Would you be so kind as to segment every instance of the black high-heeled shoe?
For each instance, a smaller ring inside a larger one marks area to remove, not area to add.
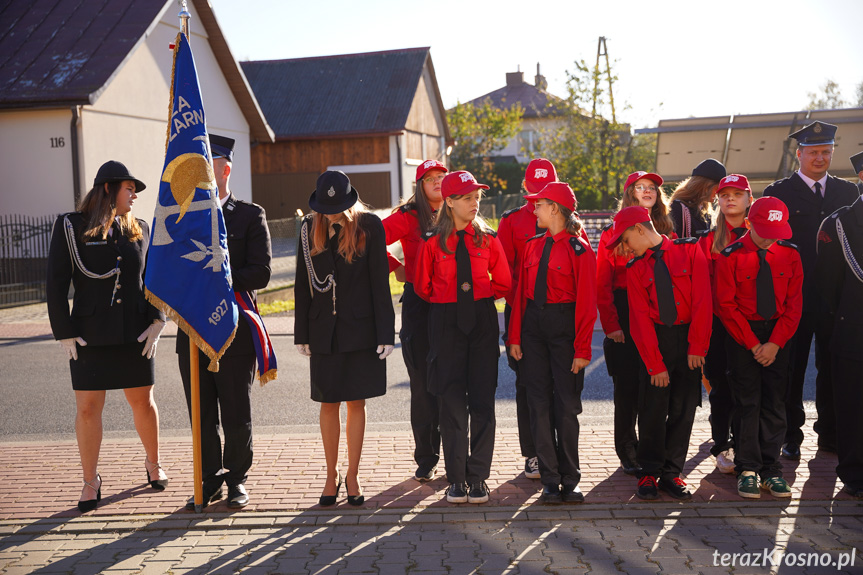
[[[347,494],[347,501],[349,505],[356,506],[361,506],[364,502],[364,497],[362,488],[360,486],[358,495],[353,495]]]
[[[338,475],[336,494],[331,496],[327,495],[321,495],[319,499],[319,506],[331,506],[335,504],[337,500],[339,491],[343,483],[343,479],[340,473]]]
[[[78,500],[78,508],[80,512],[85,513],[94,510],[101,499],[101,489],[102,481],[101,477],[97,472],[97,478],[99,481],[99,486],[98,488],[90,482],[84,481],[85,485],[96,491],[96,499],[88,500]]]
[[[164,491],[169,483],[169,478],[161,479],[158,478],[158,471],[162,469],[159,462],[151,463],[148,458],[145,457],[145,469],[147,476],[147,480],[151,488],[158,491]],[[156,474],[156,479],[152,479],[150,474],[149,467],[154,465]]]

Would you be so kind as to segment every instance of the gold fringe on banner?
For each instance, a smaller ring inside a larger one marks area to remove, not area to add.
[[[219,372],[219,361],[233,341],[236,334],[236,326],[226,342],[218,352],[203,339],[192,326],[181,317],[172,307],[150,291],[149,289],[145,288],[145,297],[150,303],[162,311],[179,326],[177,327],[182,330],[211,361],[208,367],[208,371],[215,372]],[[271,372],[275,374],[275,370],[271,370],[264,375],[266,378]],[[264,381],[262,377],[262,386]]]
[[[181,36],[182,32],[179,32],[176,37],[174,47],[172,60],[171,81],[168,109],[168,119],[166,133],[165,154],[167,157],[167,149],[170,142],[171,122],[173,115],[174,85],[175,81],[175,76],[176,60],[179,49]]]
[[[256,374],[260,382],[260,386],[262,387],[268,382],[276,379],[278,375],[277,369],[272,369],[265,372],[262,376],[256,370]]]

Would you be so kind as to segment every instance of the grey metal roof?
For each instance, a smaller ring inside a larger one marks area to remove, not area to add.
[[[429,54],[428,47],[379,52],[282,60],[240,62],[243,70],[268,123],[274,131],[277,139],[393,133],[402,131],[405,127],[423,69]]]
[[[165,7],[167,2],[132,0],[10,0],[0,4],[0,108],[79,105],[92,104],[132,50]]]

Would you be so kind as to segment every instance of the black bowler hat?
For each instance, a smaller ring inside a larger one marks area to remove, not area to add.
[[[718,182],[727,176],[726,167],[720,162],[712,158],[709,158],[698,164],[693,170],[691,174],[693,176],[700,176]]]
[[[230,138],[214,134],[209,134],[209,138],[211,150],[214,159],[219,158],[225,158],[228,162],[233,162],[233,151],[235,143],[235,140]]]
[[[855,173],[859,174],[863,169],[863,152],[860,152],[850,157],[850,160],[854,169]]]
[[[316,185],[316,190],[310,195],[309,206],[314,212],[333,215],[343,212],[353,206],[358,201],[358,192],[351,184],[347,175],[340,171],[326,171],[319,176]]]
[[[818,121],[816,121],[789,135],[789,137],[796,139],[799,146],[825,145],[834,144],[835,134],[838,128],[834,125]]]
[[[130,180],[134,182],[136,186],[136,194],[142,191],[147,187],[144,183],[132,175],[124,164],[118,161],[111,160],[103,164],[98,171],[94,183],[94,187],[99,186],[105,183],[118,182]]]

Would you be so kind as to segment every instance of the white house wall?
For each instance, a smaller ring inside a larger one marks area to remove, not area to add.
[[[72,169],[70,131],[71,113],[69,109],[5,112],[0,113],[0,170],[3,176],[0,186],[0,214],[14,214],[37,216],[72,211],[74,207],[74,195],[71,180]]]
[[[177,7],[171,2],[159,21],[124,63],[93,106],[83,106],[79,133],[81,193],[86,195],[101,164],[110,159],[123,161],[134,175],[144,181],[148,187],[139,197],[134,208],[136,216],[148,221],[152,219],[160,175],[164,162],[172,57],[169,45],[174,42],[178,29]],[[4,176],[0,212],[34,215],[51,214],[73,210],[73,197],[70,132],[71,111],[67,108],[53,111],[37,110],[0,113],[0,144],[5,153],[0,156],[0,167]],[[202,91],[209,131],[237,139],[230,187],[237,197],[251,201],[251,174],[248,125],[217,63],[194,7],[190,5],[192,38],[191,43]],[[65,147],[49,148],[51,137],[64,137]],[[6,198],[16,188],[30,191],[13,201]]]

